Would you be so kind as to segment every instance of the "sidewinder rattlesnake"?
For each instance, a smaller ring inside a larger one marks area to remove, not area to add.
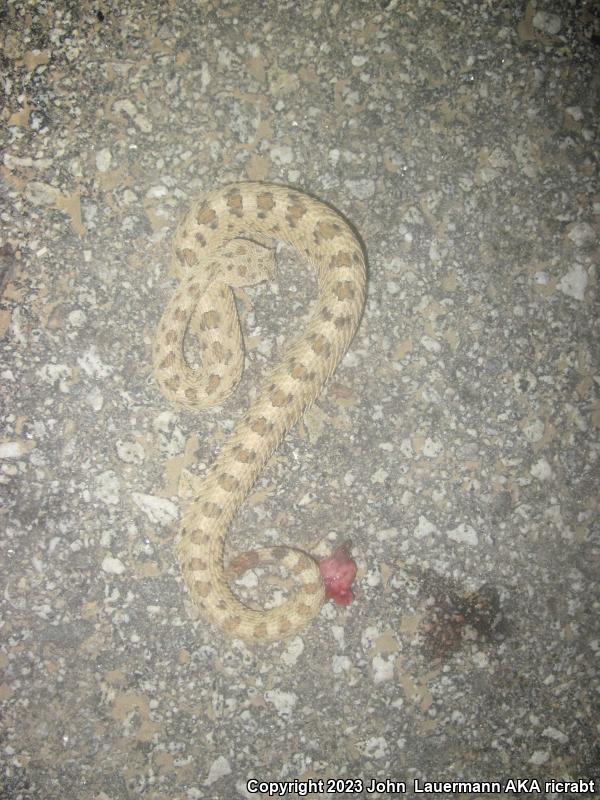
[[[171,268],[180,282],[161,319],[154,344],[154,373],[162,393],[175,404],[198,410],[223,401],[235,387],[243,370],[244,350],[231,287],[253,284],[274,276],[274,255],[269,245],[276,239],[287,243],[312,265],[317,275],[318,297],[305,331],[290,344],[280,364],[273,370],[203,478],[195,480],[194,497],[184,510],[179,555],[189,593],[205,617],[229,634],[248,640],[274,640],[294,635],[317,615],[325,599],[325,588],[317,562],[305,552],[291,548],[263,548],[237,557],[226,570],[223,565],[224,540],[231,522],[272,453],[318,395],[343,356],[359,324],[366,294],[366,269],[362,246],[348,224],[327,205],[294,189],[271,184],[251,182],[227,185],[194,202],[174,234]],[[282,606],[268,610],[257,610],[244,605],[230,589],[231,577],[277,557],[298,580],[299,588]],[[188,328],[197,335],[202,353],[202,370],[191,369],[184,358],[183,343]]]

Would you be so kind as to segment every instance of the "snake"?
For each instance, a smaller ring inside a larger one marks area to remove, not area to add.
[[[329,205],[298,189],[277,184],[249,181],[222,186],[193,201],[176,230],[172,241],[171,272],[179,282],[160,319],[153,344],[153,372],[160,391],[175,406],[199,411],[224,401],[239,382],[244,366],[244,346],[233,290],[274,278],[276,266],[274,246],[279,241],[291,246],[316,273],[317,297],[305,327],[288,345],[280,362],[270,372],[204,475],[195,478],[192,494],[183,511],[178,546],[179,561],[188,593],[204,619],[230,636],[254,642],[279,640],[294,636],[315,618],[325,601],[325,586],[317,561],[298,547],[265,547],[243,553],[224,566],[224,549],[227,533],[237,513],[272,454],[318,396],[343,357],[359,325],[366,298],[366,262],[363,247],[351,224]],[[232,590],[232,581],[250,569],[276,560],[294,577],[294,593],[276,608],[255,608],[243,602]],[[190,366],[183,350],[187,332],[194,334],[200,353],[201,367]]]

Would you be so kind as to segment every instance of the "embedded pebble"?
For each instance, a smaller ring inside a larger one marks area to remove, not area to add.
[[[558,282],[557,287],[562,293],[575,298],[575,300],[583,300],[585,296],[585,292],[588,280],[587,273],[581,264],[575,264]]]
[[[102,361],[96,346],[92,345],[81,357],[77,359],[77,363],[88,376],[102,379],[107,377],[113,372],[113,368]]]
[[[422,538],[430,534],[436,533],[437,529],[435,525],[428,520],[423,516],[419,516],[418,524],[414,531],[414,536],[418,539]]]
[[[60,195],[59,189],[49,184],[39,181],[29,181],[24,192],[26,197],[33,205],[49,206],[54,205],[57,201]]]
[[[273,146],[270,151],[270,155],[272,159],[275,163],[282,164],[288,164],[292,163],[293,159],[293,151],[291,147],[287,146]]]
[[[448,537],[454,541],[474,546],[478,545],[478,537],[474,528],[466,523],[462,523],[455,528],[447,531]]]
[[[394,676],[394,657],[378,655],[373,658],[371,664],[373,672],[374,680],[376,684],[392,680]]]
[[[535,28],[549,34],[554,35],[558,33],[562,27],[562,23],[561,19],[558,15],[542,11],[538,11],[533,17],[532,23]]]
[[[537,750],[530,756],[529,762],[535,766],[540,766],[548,761],[550,756],[549,752],[545,751]]]
[[[112,160],[112,154],[108,148],[103,148],[96,153],[96,165],[97,169],[101,172],[106,172],[109,170]]]
[[[375,182],[371,179],[366,178],[364,179],[359,179],[346,181],[346,185],[350,194],[354,197],[363,200],[372,197],[375,193]]]
[[[588,223],[585,222],[574,225],[568,234],[568,238],[579,248],[589,247],[595,244],[598,238],[595,229]]]
[[[80,309],[75,309],[69,313],[68,318],[69,323],[72,327],[79,328],[83,327],[87,319],[87,317],[84,311]]]
[[[24,441],[15,440],[17,441],[8,441],[0,443],[0,458],[7,459],[18,458],[27,454],[31,449],[35,447],[35,442],[30,440]]]
[[[156,496],[137,492],[131,492],[132,499],[136,505],[147,517],[153,523],[163,525],[168,525],[178,518],[179,510],[176,504],[166,498]]]
[[[534,464],[532,466],[530,471],[532,475],[540,480],[549,480],[552,476],[552,470],[550,465],[545,458],[541,458]]]
[[[104,571],[109,574],[117,574],[115,575],[123,574],[126,570],[124,564],[118,558],[107,556],[103,560],[101,566]]]
[[[96,497],[104,503],[108,505],[117,505],[120,500],[120,481],[118,476],[113,470],[107,470],[96,476],[94,483],[94,492]]]
[[[224,756],[218,756],[213,762],[210,767],[209,772],[204,784],[209,786],[226,776],[232,773],[232,769],[230,763]]]
[[[133,463],[138,464],[142,463],[145,457],[145,452],[143,446],[137,442],[126,442],[118,440],[115,444],[116,450],[120,460],[126,463]]]
[[[525,437],[531,444],[539,441],[543,438],[545,427],[544,422],[538,418],[528,423],[523,427],[523,432]]]
[[[385,738],[380,736],[375,736],[366,740],[362,748],[364,755],[368,758],[372,758],[376,760],[380,760],[386,757],[388,752],[389,746]]]
[[[422,453],[428,458],[437,458],[443,451],[443,446],[440,442],[433,440],[428,437],[425,441],[423,446]]]
[[[569,737],[561,731],[553,727],[549,726],[542,731],[542,735],[552,739],[562,744],[566,744],[569,740]]]
[[[287,692],[279,690],[270,690],[265,692],[265,699],[274,706],[279,716],[284,718],[288,718],[291,716],[298,699],[297,695],[291,692]]]

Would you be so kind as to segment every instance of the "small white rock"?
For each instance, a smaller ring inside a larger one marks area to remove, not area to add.
[[[434,525],[425,517],[421,515],[418,522],[416,529],[414,531],[414,536],[419,539],[431,534],[435,533],[437,530],[436,526]]]
[[[414,449],[411,440],[408,438],[404,438],[400,443],[399,449],[401,454],[407,459],[412,459],[414,456]]]
[[[447,532],[448,537],[454,541],[474,546],[478,545],[478,539],[477,534],[473,527],[464,523],[462,523],[455,528]]]
[[[349,191],[352,196],[362,200],[372,197],[375,193],[375,182],[371,179],[357,179],[345,181]]]
[[[371,483],[381,484],[385,482],[389,475],[389,473],[381,468],[375,472],[371,477]]]
[[[143,446],[138,442],[133,442],[118,440],[115,445],[117,454],[121,461],[132,464],[140,464],[143,462],[145,455]]]
[[[120,487],[119,480],[117,474],[111,470],[107,470],[97,476],[95,480],[95,494],[98,499],[108,505],[117,505],[119,501]]]
[[[210,785],[227,775],[231,774],[232,770],[229,761],[223,756],[218,756],[211,766],[207,777],[203,784]]]
[[[523,428],[523,434],[528,442],[533,443],[540,441],[543,437],[545,428],[543,420],[535,419],[528,423]]]
[[[270,690],[265,692],[265,699],[275,707],[279,715],[283,717],[289,717],[291,714],[298,699],[296,695],[290,692],[284,692],[280,690]]]
[[[556,287],[564,294],[579,300],[583,300],[584,298],[588,280],[586,271],[581,264],[575,264],[561,279]]]
[[[86,394],[85,399],[88,404],[93,410],[97,412],[101,410],[103,406],[103,396],[101,392],[98,387],[94,387]]]
[[[107,378],[113,371],[112,367],[102,362],[95,345],[91,345],[83,354],[80,358],[77,359],[77,363],[89,377]]]
[[[151,132],[153,128],[152,124],[149,118],[142,114],[137,114],[134,119],[135,124],[137,125],[142,132],[147,133]]]
[[[349,657],[341,655],[334,655],[332,658],[332,672],[337,675],[349,672],[352,665]]]
[[[152,523],[157,524],[167,525],[177,519],[178,515],[178,508],[174,503],[166,498],[159,497],[152,495],[136,492],[132,492],[131,497],[136,505],[148,518]]]
[[[542,735],[555,740],[562,744],[566,744],[570,738],[566,734],[553,727],[547,727],[542,731]]]
[[[96,166],[99,172],[103,173],[108,171],[111,165],[112,157],[110,150],[107,148],[103,148],[96,153]]]
[[[375,642],[381,634],[378,628],[374,626],[370,626],[365,628],[362,634],[361,639],[361,644],[364,650],[370,650]]]
[[[376,533],[376,538],[378,542],[397,541],[398,539],[398,530],[394,527],[378,530]]]
[[[86,314],[80,309],[75,309],[69,313],[67,320],[72,327],[79,328],[83,327],[87,319]]]
[[[119,575],[125,573],[125,567],[123,563],[118,558],[110,556],[106,556],[102,562],[102,568],[106,573]]]
[[[117,112],[124,112],[132,118],[137,112],[135,105],[129,100],[117,100],[113,105],[113,110]]]
[[[547,480],[552,477],[552,470],[550,465],[545,458],[542,458],[530,467],[530,474],[539,479],[540,480]]]
[[[55,204],[60,195],[59,190],[47,183],[36,181],[30,181],[25,188],[24,195],[28,201],[35,205],[42,206],[50,206]]]
[[[583,118],[583,114],[582,110],[580,106],[572,106],[565,109],[566,113],[570,115],[575,121],[581,121]]]
[[[371,737],[366,741],[361,749],[368,758],[381,759],[386,758],[388,751],[388,742],[382,737]]]
[[[440,343],[431,337],[424,335],[420,340],[422,345],[428,352],[437,353],[441,352],[441,347]]]
[[[151,199],[155,199],[164,197],[168,196],[169,192],[166,186],[161,184],[150,187],[146,193],[146,198]]]
[[[290,164],[293,160],[293,151],[291,147],[286,145],[276,146],[271,148],[270,155],[273,161],[278,164]]]
[[[9,441],[0,443],[0,458],[4,459],[13,458],[18,458],[27,454],[36,444],[32,441],[17,440],[13,441]]]
[[[443,447],[441,443],[431,439],[428,437],[425,442],[422,451],[425,456],[429,458],[435,458],[439,456],[443,451]]]
[[[385,657],[381,655],[376,655],[372,660],[372,666],[374,683],[377,684],[392,680],[394,676],[394,660],[392,656]]]
[[[529,760],[529,762],[535,765],[535,766],[539,766],[543,764],[548,761],[549,757],[549,752],[539,750],[534,752]]]
[[[582,222],[574,225],[568,233],[568,238],[578,247],[592,246],[595,242],[597,238],[596,231],[593,226],[586,222]]]
[[[557,15],[542,11],[538,11],[534,16],[532,22],[534,27],[548,34],[555,35],[560,31],[562,25],[561,18]]]
[[[289,666],[294,666],[304,649],[304,644],[302,638],[296,637],[287,644],[286,650],[281,655],[281,661]]]

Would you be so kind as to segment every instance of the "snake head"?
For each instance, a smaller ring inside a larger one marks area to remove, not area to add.
[[[354,597],[351,587],[357,571],[357,566],[350,556],[350,544],[346,543],[334,551],[332,555],[319,561],[319,567],[325,586],[326,598],[340,605],[349,605]]]

